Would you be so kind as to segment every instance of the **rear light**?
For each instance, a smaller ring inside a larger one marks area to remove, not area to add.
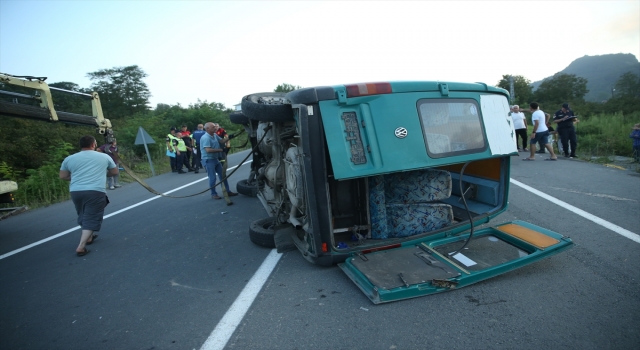
[[[358,84],[350,84],[345,86],[347,91],[347,97],[355,97],[373,95],[384,94],[388,94],[392,93],[392,91],[390,83],[362,83]]]
[[[324,253],[328,252],[328,248],[327,243],[322,243],[322,252],[326,252]]]
[[[398,244],[388,245],[389,246],[378,247],[370,249],[362,250],[361,254],[367,254],[373,252],[379,251],[396,248],[401,247],[401,245],[399,242]]]

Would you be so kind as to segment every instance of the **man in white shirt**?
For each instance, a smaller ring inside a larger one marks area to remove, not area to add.
[[[518,137],[522,138],[522,148],[517,147],[519,152],[528,151],[527,146],[527,123],[526,119],[525,114],[521,112],[518,105],[514,105],[512,108],[511,115],[516,135],[516,146],[518,146]]]
[[[548,140],[549,132],[546,123],[546,117],[544,112],[539,109],[538,103],[534,102],[530,104],[530,110],[532,114],[533,131],[531,135],[529,151],[530,149],[530,157],[522,159],[525,161],[535,161],[535,152],[536,148],[534,144],[539,143],[543,144],[550,154],[550,158],[544,160],[557,161],[557,158]]]

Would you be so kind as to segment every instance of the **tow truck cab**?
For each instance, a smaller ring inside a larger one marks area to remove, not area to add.
[[[308,261],[323,265],[337,264],[375,304],[440,292],[465,286],[520,267],[570,248],[573,242],[565,236],[525,222],[515,221],[477,229],[507,209],[511,156],[517,154],[513,127],[509,116],[508,93],[504,90],[477,83],[431,82],[426,81],[352,84],[300,89],[284,95],[266,93],[244,96],[241,108],[247,120],[240,120],[253,135],[255,169],[245,182],[262,202],[271,217],[253,224],[250,234],[272,231],[276,241],[272,244],[282,250],[295,246]]]

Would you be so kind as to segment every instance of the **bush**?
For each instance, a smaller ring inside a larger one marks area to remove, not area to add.
[[[581,119],[576,125],[576,131],[578,143],[577,149],[580,154],[587,155],[589,158],[593,156],[608,156],[615,155],[632,157],[632,143],[629,137],[634,124],[640,121],[640,112],[634,113],[625,115],[621,113],[611,114],[603,114],[593,115],[589,118]]]
[[[15,176],[14,181],[18,181],[18,190],[14,195],[18,206],[27,205],[31,207],[37,207],[51,204],[69,199],[69,182],[59,178],[60,169],[60,165],[64,159],[74,147],[67,143],[61,143],[57,145],[50,146],[46,153],[49,160],[44,161],[42,166],[36,169],[30,169],[26,170],[26,178]]]

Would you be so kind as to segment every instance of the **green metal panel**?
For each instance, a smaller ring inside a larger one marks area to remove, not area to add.
[[[440,158],[432,158],[428,156],[423,132],[417,108],[417,102],[422,99],[431,98],[444,98],[438,90],[387,94],[344,99],[342,103],[338,100],[323,101],[319,103],[335,179],[347,179],[401,171],[406,171],[488,158],[492,157],[488,146],[484,151],[472,154],[464,154]],[[346,129],[343,114],[352,112],[356,114],[357,124],[366,162],[358,165],[352,161],[351,147],[354,141],[346,139],[352,136]],[[474,99],[480,105],[480,93],[452,91],[450,84],[448,98]],[[394,131],[400,127],[407,129],[407,135],[404,139],[396,137]],[[419,83],[403,85],[405,91],[414,88],[427,88]],[[437,90],[436,83],[421,83]],[[476,84],[458,84],[467,85],[477,88]]]
[[[558,243],[544,249],[540,249],[528,243],[503,233],[493,228],[487,228],[477,231],[473,236],[480,238],[495,236],[507,244],[523,251],[527,254],[493,266],[473,271],[458,263],[451,264],[450,260],[443,259],[441,255],[435,254],[431,255],[442,263],[459,271],[460,275],[456,277],[447,279],[444,283],[452,283],[448,286],[443,286],[437,281],[426,281],[419,283],[409,284],[387,289],[373,283],[361,270],[356,267],[357,263],[356,259],[366,259],[371,258],[373,254],[386,254],[385,250],[368,254],[363,257],[356,255],[349,258],[339,266],[371,300],[375,304],[388,302],[428,295],[463,287],[516,269],[559,253],[572,247],[573,243],[568,237],[522,221],[514,221],[510,223],[528,228],[558,240]],[[433,251],[439,246],[456,242],[462,242],[469,234],[456,237],[448,237],[444,238],[440,235],[434,237],[430,237],[396,249],[414,249],[415,245],[429,246],[424,251]],[[385,264],[379,270],[392,274],[405,272],[401,267],[393,271],[388,271],[389,264]],[[425,269],[429,265],[424,263]],[[475,242],[471,241],[469,246]]]

